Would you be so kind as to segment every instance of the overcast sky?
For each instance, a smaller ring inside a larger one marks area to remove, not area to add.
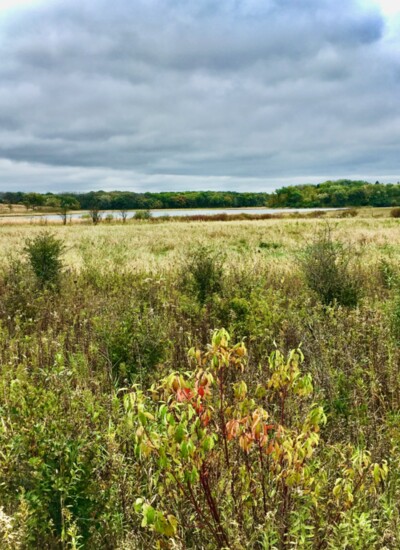
[[[385,181],[400,181],[400,2],[396,0],[111,0],[0,0],[0,190],[85,191],[93,189],[166,190],[207,189],[269,191],[282,185],[346,177]]]

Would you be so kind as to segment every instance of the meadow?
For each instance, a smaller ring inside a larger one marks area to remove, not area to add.
[[[123,223],[52,225],[0,223],[0,547],[7,549],[135,549],[148,548],[189,549],[396,549],[400,547],[400,224],[384,210],[366,210],[353,217],[295,218],[222,221],[171,221],[135,220]]]

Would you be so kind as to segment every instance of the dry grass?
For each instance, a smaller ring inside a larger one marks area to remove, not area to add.
[[[45,227],[64,240],[67,248],[65,259],[67,265],[78,269],[84,265],[98,265],[103,268],[153,271],[173,269],[189,250],[199,244],[215,245],[222,252],[226,252],[234,264],[257,263],[268,257],[268,263],[279,263],[282,267],[290,265],[294,256],[326,225],[327,221],[319,219],[281,219],[275,220],[216,222],[192,222],[169,221],[164,223],[134,222],[128,224],[72,225],[64,227],[56,223]],[[352,219],[329,219],[334,238],[348,243],[363,253],[363,261],[367,263],[374,262],[384,254],[394,258],[400,256],[400,233],[398,229],[398,221],[390,218],[357,217]],[[0,253],[3,260],[22,249],[25,239],[33,236],[44,229],[41,225],[7,224],[0,225]]]

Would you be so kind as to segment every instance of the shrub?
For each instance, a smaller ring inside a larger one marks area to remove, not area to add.
[[[186,284],[195,295],[200,303],[204,304],[209,297],[221,290],[223,273],[223,259],[220,252],[209,247],[205,246],[200,246],[193,250],[189,255],[184,267],[184,280]]]
[[[134,215],[134,219],[139,220],[147,220],[151,218],[151,214],[150,210],[137,210]]]
[[[54,285],[58,283],[63,265],[61,259],[64,249],[63,242],[52,234],[45,231],[40,233],[35,238],[26,240],[24,251],[27,256],[31,267],[41,287],[51,284]]]
[[[64,360],[59,354],[50,372],[48,367],[45,383],[38,383],[40,379],[35,372],[24,369],[10,373],[7,405],[3,400],[2,405],[7,407],[6,422],[0,430],[0,448],[13,450],[11,454],[0,453],[1,505],[8,504],[11,495],[17,494],[12,511],[19,507],[10,526],[8,537],[15,539],[9,549],[26,548],[99,548],[96,544],[85,544],[93,535],[93,529],[101,529],[101,521],[97,520],[108,500],[112,497],[99,487],[98,473],[107,460],[105,452],[106,438],[101,435],[101,425],[109,421],[109,411],[104,408],[104,402],[99,395],[82,389],[73,360],[64,364]],[[25,525],[28,537],[27,544],[19,546],[15,538]],[[0,517],[0,549],[7,548],[3,543],[3,535]],[[25,503],[26,513],[22,507]]]
[[[390,212],[390,216],[393,218],[400,218],[400,207],[394,207]]]
[[[342,243],[336,242],[332,239],[330,227],[328,227],[320,233],[319,233],[313,243],[308,246],[304,251],[300,261],[307,284],[319,297],[323,304],[328,305],[338,304],[349,307],[355,307],[359,300],[361,291],[359,278],[356,273],[350,272],[350,264],[353,259],[350,249],[346,249]]]
[[[341,541],[343,528],[358,513],[367,515],[370,507],[384,487],[388,471],[386,463],[373,463],[368,451],[350,446],[330,448],[320,436],[320,430],[327,420],[323,408],[313,401],[313,388],[311,376],[301,372],[302,354],[300,350],[292,350],[286,359],[278,350],[270,355],[266,378],[257,382],[246,377],[246,349],[243,343],[230,345],[228,332],[221,330],[215,332],[206,353],[194,349],[189,352],[195,369],[189,374],[173,372],[150,390],[149,397],[137,388],[125,394],[124,401],[128,437],[132,440],[135,454],[145,471],[151,471],[157,480],[157,485],[150,480],[144,485],[134,508],[142,516],[142,525],[159,539],[157,547],[168,547],[165,539],[180,539],[184,548],[295,548],[303,540],[302,548],[322,548],[321,542],[330,540],[333,530],[334,537]],[[358,532],[349,526],[346,536]],[[368,529],[368,541],[375,535]]]
[[[166,332],[162,317],[150,307],[136,307],[128,311],[115,321],[108,320],[107,324],[100,318],[96,320],[95,325],[101,340],[107,351],[107,356],[111,359],[114,380],[120,384],[125,380],[132,381],[139,378],[143,380],[153,373],[154,369],[166,359],[170,347],[170,343],[165,333]]]

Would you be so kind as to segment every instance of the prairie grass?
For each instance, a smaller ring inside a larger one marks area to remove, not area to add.
[[[210,223],[198,222],[133,223],[109,225],[74,225],[63,227],[54,224],[45,226],[64,241],[67,249],[66,256],[66,263],[73,268],[81,267],[85,253],[98,261],[100,266],[115,263],[122,260],[127,268],[146,269],[150,266],[165,267],[172,264],[192,246],[213,244],[223,251],[240,255],[241,261],[245,261],[256,254],[270,255],[278,254],[281,261],[291,259],[307,242],[311,242],[315,234],[328,223],[335,237],[340,241],[363,248],[368,247],[367,261],[374,261],[381,254],[398,254],[400,250],[400,234],[397,220],[393,219],[355,218],[357,219],[331,219],[327,221],[318,219],[243,221],[217,222]],[[0,225],[0,254],[4,260],[10,252],[18,252],[27,237],[31,237],[41,232],[42,226],[21,225]],[[269,248],[261,243],[274,243],[279,246]]]

